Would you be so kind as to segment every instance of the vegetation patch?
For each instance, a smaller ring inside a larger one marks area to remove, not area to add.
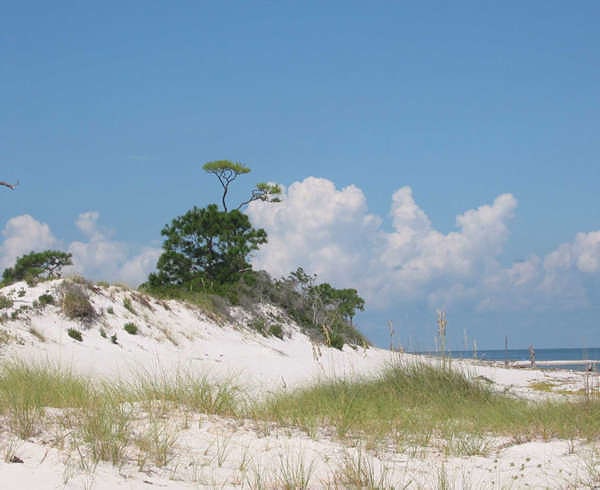
[[[47,293],[43,294],[38,297],[38,301],[39,305],[43,307],[45,306],[54,304],[54,297],[50,294]]]
[[[17,259],[15,265],[4,270],[2,277],[2,285],[9,285],[24,280],[30,285],[34,285],[42,280],[59,278],[61,274],[62,268],[68,265],[72,265],[71,254],[65,252],[54,250],[47,250],[42,252],[32,252],[22,256]]]
[[[89,299],[88,293],[80,284],[71,282],[65,282],[61,285],[62,295],[62,312],[69,318],[84,321],[91,321],[96,317],[96,313]]]
[[[13,300],[4,295],[0,295],[0,309],[6,309],[12,307],[14,303]]]
[[[547,392],[553,392],[553,391],[556,386],[556,384],[552,382],[548,381],[536,381],[529,383],[529,388],[530,388],[536,391]]]
[[[80,342],[83,340],[82,335],[82,333],[78,330],[73,328],[69,328],[67,332],[68,336]]]
[[[312,435],[322,427],[332,427],[339,437],[360,437],[369,440],[395,440],[400,446],[416,438],[422,441],[444,440],[443,448],[464,454],[486,450],[481,442],[484,435],[508,436],[522,440],[537,438],[596,438],[600,436],[600,403],[593,400],[578,402],[542,402],[534,404],[492,392],[488,386],[470,379],[459,371],[417,363],[393,366],[376,379],[358,381],[338,380],[295,391],[275,395],[256,410],[258,418],[272,421],[282,425],[299,427]]]
[[[124,329],[128,334],[133,335],[137,335],[138,331],[138,328],[135,323],[131,322],[129,322],[124,325]]]
[[[34,327],[30,327],[29,329],[29,333],[33,335],[35,337],[40,341],[42,342],[46,342],[46,338],[39,330]]]
[[[131,298],[127,297],[126,296],[123,300],[123,306],[130,312],[135,315],[137,313],[134,308],[132,303]]]

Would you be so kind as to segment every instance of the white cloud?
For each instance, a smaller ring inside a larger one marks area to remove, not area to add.
[[[426,213],[416,203],[410,187],[402,187],[393,194],[390,212],[391,230],[386,230],[382,219],[368,212],[366,199],[361,190],[354,186],[338,189],[329,180],[310,177],[289,187],[280,204],[252,203],[247,210],[254,225],[266,229],[270,240],[253,258],[254,267],[263,268],[276,276],[284,275],[301,265],[309,272],[318,274],[320,279],[342,287],[356,287],[372,307],[386,308],[401,302],[420,301],[439,307],[454,303],[467,303],[480,310],[568,307],[580,306],[586,302],[586,291],[581,279],[582,275],[600,272],[600,232],[579,233],[571,243],[562,245],[542,260],[536,256],[503,268],[498,259],[510,235],[509,224],[515,213],[518,201],[510,194],[501,194],[491,203],[467,211],[456,217],[456,230],[446,234],[435,229]]]
[[[0,247],[0,266],[4,268],[12,266],[18,257],[32,251],[40,251],[54,248],[66,250],[72,254],[73,266],[69,268],[69,272],[76,272],[92,279],[102,279],[112,281],[120,281],[135,286],[146,280],[149,273],[154,269],[160,252],[158,248],[144,247],[139,251],[128,245],[110,238],[110,233],[98,226],[99,212],[91,211],[80,214],[74,223],[85,237],[86,241],[74,241],[66,246],[54,236],[47,224],[40,222],[28,215],[17,216],[8,221],[2,233],[4,240]]]
[[[49,226],[36,220],[31,215],[21,215],[10,219],[7,223],[2,233],[4,240],[0,248],[0,266],[4,269],[13,265],[18,257],[33,251],[40,251],[60,247],[60,243],[52,233]]]
[[[354,186],[349,186],[339,191],[335,189],[334,184],[328,180],[311,177],[300,183],[294,183],[286,191],[283,203],[271,204],[256,201],[250,204],[248,212],[254,224],[268,230],[269,240],[254,257],[255,267],[267,269],[276,276],[286,275],[300,265],[309,271],[318,271],[331,280],[345,280],[352,276],[361,276],[364,257],[372,247],[371,243],[380,224],[380,220],[367,212],[366,199],[361,190]]]
[[[127,259],[123,264],[118,275],[120,281],[131,285],[136,286],[145,281],[150,273],[154,270],[158,259],[162,252],[161,249],[147,247],[144,248],[136,255]]]
[[[544,264],[545,270],[552,271],[567,270],[575,267],[580,271],[586,273],[594,273],[600,271],[600,231],[586,233],[578,233],[572,243],[563,244],[545,258]]]
[[[116,280],[135,286],[146,280],[147,276],[155,267],[160,251],[159,249],[147,247],[138,252],[132,252],[131,247],[122,242],[110,239],[110,232],[101,228],[98,224],[99,218],[99,213],[94,211],[80,213],[76,221],[76,225],[88,240],[86,241],[74,241],[69,245],[68,250],[73,256],[74,270],[83,275],[95,279]]]

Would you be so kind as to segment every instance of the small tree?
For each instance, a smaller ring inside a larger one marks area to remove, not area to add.
[[[13,267],[5,269],[3,273],[3,280],[4,284],[10,284],[21,280],[34,281],[44,279],[53,279],[61,276],[62,268],[72,264],[70,253],[54,250],[48,250],[41,252],[33,252],[19,257]]]
[[[195,207],[182,216],[175,218],[170,225],[165,226],[161,233],[167,238],[163,244],[164,251],[157,263],[157,272],[150,275],[149,286],[178,286],[196,281],[223,284],[234,282],[239,279],[241,273],[250,268],[247,258],[249,254],[267,241],[266,232],[262,229],[253,229],[247,216],[236,209],[229,212],[219,211],[214,203],[205,208]]]
[[[226,199],[229,189],[230,184],[240,175],[249,173],[252,170],[239,162],[233,162],[226,160],[210,161],[203,165],[203,169],[207,172],[216,176],[223,188],[222,201],[223,210],[227,213],[228,209]],[[236,209],[239,210],[253,201],[259,200],[267,202],[280,202],[279,196],[281,193],[280,185],[267,183],[262,183],[258,183],[252,191],[249,199],[241,203]]]

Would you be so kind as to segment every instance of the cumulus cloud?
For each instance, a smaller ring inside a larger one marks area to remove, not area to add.
[[[249,206],[248,213],[254,225],[265,228],[270,240],[253,258],[254,267],[265,269],[275,276],[285,275],[300,265],[323,280],[341,287],[357,287],[371,307],[387,308],[399,302],[421,301],[433,307],[470,303],[474,309],[485,310],[564,306],[572,308],[586,303],[586,291],[580,275],[600,273],[600,232],[579,233],[572,242],[562,245],[542,259],[534,255],[526,260],[504,267],[500,264],[499,257],[510,235],[509,225],[517,207],[517,199],[511,194],[498,195],[492,202],[464,212],[456,218],[456,230],[445,234],[436,230],[426,213],[416,202],[410,187],[402,187],[392,195],[388,230],[383,219],[368,212],[366,198],[360,189],[353,185],[338,190],[329,180],[311,177],[289,186],[280,204],[254,202]]]
[[[4,240],[0,248],[0,265],[4,268],[12,266],[18,257],[33,251],[40,251],[60,247],[60,242],[52,233],[48,225],[38,221],[29,215],[22,215],[10,219],[7,223],[2,233]]]
[[[134,286],[143,282],[154,268],[161,249],[145,247],[140,251],[133,250],[127,244],[111,239],[111,232],[99,226],[99,212],[91,211],[80,214],[75,223],[78,228],[86,238],[86,241],[74,241],[68,247],[68,251],[72,254],[74,270],[89,278],[121,281]]]
[[[40,222],[28,215],[14,217],[8,221],[2,233],[4,240],[0,246],[0,265],[4,268],[12,266],[18,257],[29,252],[56,248],[66,250],[72,254],[73,266],[69,268],[69,272],[75,272],[90,278],[124,282],[134,287],[144,281],[153,269],[160,254],[160,249],[148,247],[144,247],[140,250],[124,243],[111,239],[111,232],[99,226],[99,213],[94,211],[80,213],[74,223],[86,240],[72,242],[66,245],[55,237],[47,224]]]

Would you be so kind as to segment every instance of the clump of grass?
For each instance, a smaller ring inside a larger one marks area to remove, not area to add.
[[[38,339],[38,340],[42,342],[46,342],[46,337],[43,335],[44,334],[34,327],[30,327],[29,329],[29,333],[31,334]]]
[[[198,377],[188,373],[180,371],[171,376],[165,374],[159,375],[151,375],[147,373],[140,373],[136,378],[137,380],[129,388],[137,400],[152,400],[166,402],[185,407],[192,410],[208,414],[216,414],[228,416],[234,416],[244,412],[244,403],[240,390],[236,385],[229,381],[212,382],[207,376]]]
[[[90,391],[90,384],[82,378],[76,376],[69,371],[52,366],[48,366],[32,363],[27,364],[23,361],[11,361],[0,364],[0,412],[7,415],[10,429],[21,438],[28,438],[35,434],[39,426],[43,421],[45,407],[63,408],[84,405],[89,397]]]
[[[279,324],[272,324],[269,329],[269,334],[276,337],[280,339],[283,339],[283,329],[281,325]]]
[[[177,440],[177,431],[162,418],[150,415],[149,427],[145,432],[136,438],[135,442],[142,454],[149,456],[154,464],[159,467],[163,467],[167,465],[171,457],[171,454]]]
[[[301,454],[294,457],[287,455],[280,457],[280,463],[277,474],[276,479],[279,488],[287,490],[306,490],[310,488],[310,483],[314,470],[314,462],[306,463]]]
[[[103,461],[109,461],[115,465],[119,465],[124,461],[127,448],[132,439],[133,409],[130,404],[126,403],[123,395],[117,391],[105,388],[92,399],[90,404],[83,412],[79,425],[79,432],[84,442],[88,444],[94,462]]]
[[[67,332],[68,336],[72,338],[77,341],[81,342],[83,341],[82,334],[79,330],[73,328],[69,328]]]
[[[346,453],[344,459],[342,466],[334,473],[334,478],[336,485],[343,484],[343,488],[382,489],[394,488],[390,481],[389,469],[384,466],[379,467],[373,458],[367,455],[360,445],[356,450],[356,454]]]
[[[535,382],[531,382],[529,385],[530,388],[536,391],[547,392],[553,392],[553,388],[557,385],[554,385],[556,384],[549,381],[537,381]]]
[[[81,284],[70,282],[64,282],[62,285],[62,309],[67,318],[85,321],[90,321],[97,315],[89,299],[88,293]]]
[[[134,308],[131,300],[129,297],[125,297],[123,300],[123,306],[134,315],[137,314],[137,313]]]
[[[6,309],[12,307],[14,303],[13,300],[4,295],[0,295],[0,309]]]
[[[42,307],[54,304],[54,297],[50,294],[46,293],[41,295],[38,298],[38,304]]]
[[[137,335],[138,331],[138,328],[136,324],[132,322],[129,322],[124,325],[124,329],[128,334],[133,335]]]

